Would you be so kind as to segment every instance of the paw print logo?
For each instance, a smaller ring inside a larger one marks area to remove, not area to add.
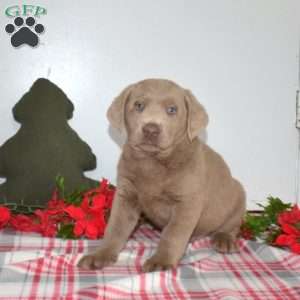
[[[22,46],[20,45],[26,44],[32,47],[34,47],[38,45],[39,41],[39,35],[44,32],[45,28],[42,24],[36,24],[35,18],[31,17],[27,17],[25,21],[25,23],[23,17],[16,17],[14,20],[14,24],[7,24],[5,28],[5,31],[9,34],[11,34],[11,42],[12,46],[17,47]]]

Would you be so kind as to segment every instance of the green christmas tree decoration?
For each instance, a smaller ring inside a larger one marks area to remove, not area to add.
[[[67,123],[72,118],[74,107],[63,91],[49,80],[40,78],[36,81],[30,89],[13,108],[14,119],[22,125],[16,134],[5,142],[0,148],[0,177],[7,179],[0,187],[0,203],[12,207],[44,207],[54,191],[58,174],[64,179],[65,192],[69,193],[77,189],[87,189],[97,186],[98,182],[86,177],[83,172],[96,168],[96,158],[91,149]]]

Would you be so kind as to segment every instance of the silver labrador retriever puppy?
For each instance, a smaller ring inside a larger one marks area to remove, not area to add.
[[[199,131],[207,126],[208,120],[206,111],[190,92],[171,81],[160,79],[148,79],[129,86],[114,100],[109,109],[107,115],[112,126],[121,130],[126,129],[127,139],[118,166],[117,189],[110,218],[101,247],[94,253],[83,257],[79,262],[79,267],[86,269],[99,269],[115,262],[119,253],[137,224],[139,217],[143,212],[156,226],[163,229],[156,253],[143,264],[143,272],[168,269],[176,266],[183,255],[190,237],[211,235],[214,249],[223,253],[229,253],[237,250],[236,240],[245,210],[245,193],[240,183],[232,177],[229,169],[222,157],[198,138]]]

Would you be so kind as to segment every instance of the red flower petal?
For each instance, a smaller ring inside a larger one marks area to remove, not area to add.
[[[300,222],[300,210],[298,206],[296,205],[289,211],[285,211],[280,214],[279,213],[278,219],[278,223],[282,225],[286,223],[293,224]]]
[[[102,194],[98,194],[93,197],[92,202],[91,208],[96,209],[102,209],[104,208],[106,203],[106,199],[105,195]]]
[[[294,205],[291,211],[292,214],[294,218],[298,221],[300,221],[300,210],[298,206],[296,205]]]
[[[287,223],[283,223],[281,226],[283,231],[288,234],[290,234],[300,236],[300,231],[291,225]]]
[[[100,191],[101,192],[102,192],[106,190],[108,185],[108,180],[103,178],[100,184],[100,189],[99,187]]]
[[[291,251],[295,253],[300,254],[300,243],[294,243],[294,244],[290,246]]]
[[[7,224],[11,216],[9,209],[3,206],[0,206],[0,229],[5,227]]]
[[[99,229],[96,225],[92,223],[88,223],[86,229],[85,234],[88,238],[92,239],[96,239],[98,237],[99,233]]]
[[[74,227],[74,228],[73,232],[76,237],[77,237],[81,236],[84,232],[86,228],[86,221],[84,220],[79,220],[81,221],[77,221]]]
[[[78,220],[84,219],[85,215],[85,214],[81,207],[77,207],[73,205],[70,205],[64,209],[65,212],[70,215],[73,219]]]
[[[275,241],[275,245],[282,246],[289,246],[296,242],[296,237],[291,235],[282,234],[278,236]]]
[[[282,224],[290,222],[289,221],[289,214],[287,212],[283,212],[279,214],[278,218],[277,222],[278,220],[278,223],[282,225]]]
[[[48,237],[55,237],[57,233],[57,226],[54,224],[48,224],[48,225],[43,228],[42,227],[41,233],[43,236]]]
[[[40,209],[36,209],[38,210],[35,210],[34,214],[38,217],[39,217],[40,223],[47,223],[49,218],[49,217],[46,211]]]
[[[89,197],[84,197],[82,201],[80,206],[82,210],[86,213],[89,211],[90,206],[90,202]]]
[[[103,212],[102,214],[97,216],[94,220],[90,221],[90,224],[94,224],[98,229],[99,233],[98,232],[98,237],[104,235],[104,232],[106,227],[106,223]]]
[[[62,210],[68,205],[62,200],[50,200],[48,203],[47,208],[50,209]]]
[[[28,215],[18,214],[20,215],[12,216],[10,222],[10,223],[12,227],[16,230],[17,230],[25,232],[40,232],[40,225],[34,222],[34,218],[27,216]]]

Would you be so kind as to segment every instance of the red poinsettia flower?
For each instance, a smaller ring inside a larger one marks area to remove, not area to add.
[[[50,211],[51,209],[53,214],[54,214],[54,211],[63,211],[63,209],[68,205],[63,201],[65,200],[56,200],[52,199],[48,202],[47,207]]]
[[[295,224],[299,222],[300,222],[300,210],[298,206],[296,205],[289,211],[285,211],[281,213],[278,217],[278,223],[281,224],[289,223],[290,224]]]
[[[110,208],[112,207],[112,203],[115,192],[115,189],[110,185],[109,184],[107,179],[103,179],[100,183],[99,187],[96,188],[88,191],[84,194],[84,197],[103,197],[103,194],[106,198],[105,203],[105,208]]]
[[[51,210],[43,210],[37,209],[34,213],[38,218],[39,230],[42,235],[48,237],[55,237],[57,233],[57,223],[58,225],[57,219],[55,216],[53,217]]]
[[[13,215],[11,218],[10,223],[12,227],[16,230],[26,232],[40,232],[39,224],[33,220],[35,219],[27,215],[21,214],[17,214],[19,215]]]
[[[49,213],[55,214],[58,212],[62,212],[67,205],[65,201],[64,200],[59,198],[59,194],[57,189],[55,189],[50,200],[49,200],[47,204],[47,208],[49,211]]]
[[[281,227],[281,229],[283,233],[278,236],[275,241],[275,245],[288,247],[294,252],[300,254],[300,210],[299,208],[296,204],[290,211],[286,211],[281,213],[278,217],[278,223]]]
[[[300,254],[300,239],[297,240],[299,241],[295,243],[290,246],[291,251],[295,253]]]
[[[282,234],[278,236],[275,241],[275,245],[279,246],[288,247],[292,250],[290,251],[300,254],[300,236],[296,237],[298,236],[292,235]]]
[[[293,245],[296,241],[296,237],[292,235],[282,234],[281,234],[276,238],[275,243],[276,245],[281,246],[289,246]]]
[[[10,211],[9,209],[3,206],[0,206],[0,229],[4,228],[8,223],[9,221],[11,216]]]
[[[100,192],[102,192],[106,197],[106,205],[105,207],[109,209],[112,207],[112,204],[115,193],[115,188],[113,186],[109,185],[107,180],[105,179],[103,179],[100,186]]]
[[[74,224],[74,233],[77,237],[85,235],[87,238],[95,239],[103,235],[106,224],[105,216],[107,218],[110,207],[111,208],[115,190],[108,182],[106,179],[103,179],[97,188],[85,192],[80,195],[82,200],[81,205],[79,206],[68,204],[66,200],[60,198],[59,191],[56,189],[53,193],[45,209],[37,209],[33,214],[29,215],[19,214],[15,215],[11,215],[9,210],[5,207],[0,207],[0,229],[3,228],[9,224],[16,230],[26,232],[33,232],[41,234],[44,236],[53,237],[62,234],[61,229],[65,228],[64,225]]]
[[[71,216],[75,221],[74,231],[74,235],[78,237],[84,235],[91,239],[95,239],[100,237],[103,235],[106,224],[104,217],[104,210],[106,199],[105,195],[98,194],[90,201],[89,197],[85,197],[79,207],[73,205],[69,205],[64,211]]]

